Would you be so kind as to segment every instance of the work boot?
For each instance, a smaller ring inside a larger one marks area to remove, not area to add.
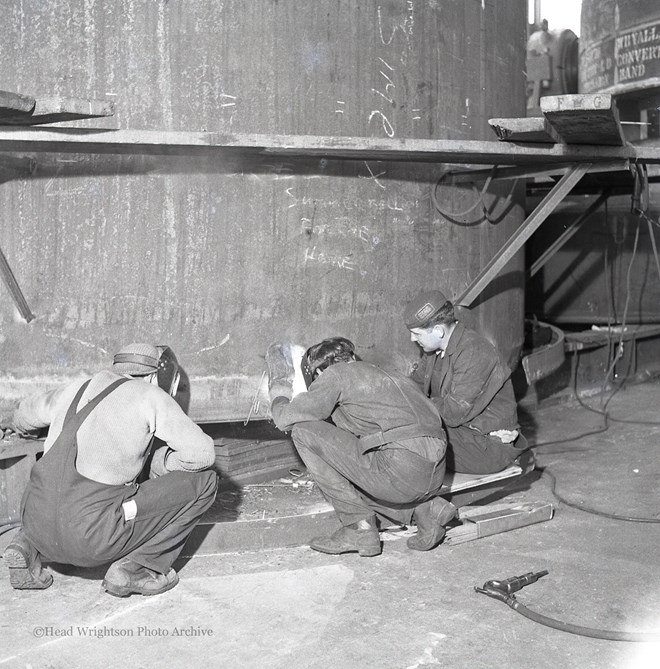
[[[407,546],[411,549],[421,551],[431,550],[441,543],[446,533],[445,527],[457,514],[456,506],[440,497],[434,498],[417,506],[414,512],[414,520],[417,526],[417,533],[407,540]]]
[[[171,589],[177,585],[179,578],[175,570],[170,568],[166,575],[147,568],[135,562],[130,557],[124,557],[111,565],[106,573],[103,583],[103,587],[108,593],[117,597],[126,597],[132,594],[138,594],[146,596],[158,595]]]
[[[43,569],[39,552],[28,540],[21,529],[6,548],[3,557],[9,569],[10,584],[15,589],[30,589],[39,590],[48,588],[52,585],[53,579],[52,575]]]
[[[310,547],[317,551],[329,554],[340,554],[352,552],[358,552],[361,557],[370,557],[380,555],[382,551],[380,539],[375,517],[372,517],[347,526],[343,526],[331,535],[326,537],[317,537],[311,540]]]

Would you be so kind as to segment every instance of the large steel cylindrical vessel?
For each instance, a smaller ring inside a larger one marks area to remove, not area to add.
[[[654,0],[582,0],[579,83],[580,93],[607,92],[617,95],[660,87],[660,3]]]
[[[105,367],[121,343],[144,340],[172,345],[192,382],[191,416],[200,421],[242,419],[262,413],[253,402],[264,368],[264,352],[269,342],[281,340],[309,344],[336,333],[355,340],[359,354],[403,367],[417,355],[401,319],[404,303],[421,288],[437,287],[454,297],[466,287],[524,218],[520,188],[505,207],[510,184],[489,188],[493,216],[449,220],[432,205],[431,190],[448,166],[354,160],[258,158],[220,152],[209,157],[35,153],[9,156],[0,189],[3,217],[0,244],[37,319],[26,325],[4,291],[0,300],[0,393],[7,402],[34,390]],[[385,138],[494,139],[486,119],[525,115],[526,1],[469,0],[241,0],[145,1],[51,0],[44,4],[7,0],[0,29],[0,88],[38,97],[71,97],[115,101],[115,116],[82,124],[113,129],[340,136]],[[520,253],[465,318],[497,342],[511,362],[522,345],[523,275]],[[472,189],[450,189],[444,181],[438,190],[445,213],[465,209],[476,197]]]

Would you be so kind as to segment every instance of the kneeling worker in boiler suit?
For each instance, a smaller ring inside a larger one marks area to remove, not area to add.
[[[112,562],[102,583],[106,592],[121,597],[133,594],[156,595],[175,587],[179,578],[172,566],[190,533],[216,497],[218,475],[213,471],[203,471],[214,463],[213,441],[194,423],[174,400],[179,374],[177,360],[169,348],[139,343],[126,346],[114,356],[112,370],[103,371],[83,382],[79,381],[23,400],[14,413],[12,430],[23,433],[50,426],[42,457],[34,466],[22,502],[22,529],[8,546],[4,555],[14,589],[46,589],[54,579],[42,568],[40,559],[83,567],[95,567]],[[165,443],[153,453],[149,480],[136,482],[148,458],[154,436]]]
[[[291,430],[292,438],[300,456],[325,497],[333,506],[342,526],[333,535],[312,539],[311,549],[330,554],[357,552],[361,556],[376,556],[382,552],[377,522],[377,515],[406,526],[414,520],[418,532],[407,541],[411,550],[431,550],[444,539],[446,525],[456,514],[455,506],[436,495],[444,480],[446,443],[441,420],[432,402],[423,395],[411,380],[358,359],[351,341],[335,336],[307,349],[302,367],[309,390],[292,397],[293,369],[289,347],[272,344],[267,353],[272,417],[277,427],[284,431]]]

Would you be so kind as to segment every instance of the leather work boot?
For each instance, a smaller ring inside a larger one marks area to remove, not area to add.
[[[9,568],[10,584],[15,589],[28,589],[37,590],[49,588],[53,581],[53,576],[42,568],[40,555],[36,548],[30,543],[21,530],[9,544],[5,550],[3,558]]]
[[[456,506],[440,497],[435,497],[430,500],[421,504],[415,508],[414,517],[417,527],[417,533],[407,540],[407,545],[411,550],[426,551],[433,549],[443,540],[446,533],[445,527],[457,514]]]
[[[110,594],[117,597],[125,597],[135,594],[149,596],[161,594],[175,587],[179,581],[178,575],[174,569],[170,569],[166,574],[161,574],[136,563],[128,557],[124,557],[111,565],[106,573],[103,583],[103,588]]]
[[[379,533],[376,525],[375,516],[347,526],[343,526],[331,535],[326,537],[317,537],[311,540],[310,547],[317,551],[329,554],[340,554],[352,552],[358,552],[361,557],[370,557],[380,555],[382,551]]]

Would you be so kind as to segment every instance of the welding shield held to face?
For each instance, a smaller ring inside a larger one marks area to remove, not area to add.
[[[176,397],[181,377],[180,367],[174,353],[169,346],[161,345],[157,345],[156,348],[159,352],[158,362],[157,377],[158,386],[166,392],[172,397]]]
[[[155,378],[159,387],[173,397],[176,395],[178,389],[181,376],[179,364],[174,353],[170,347],[165,345],[155,345],[140,343],[134,343],[124,347],[113,357],[113,370],[119,374],[140,377],[150,376],[155,373]]]

